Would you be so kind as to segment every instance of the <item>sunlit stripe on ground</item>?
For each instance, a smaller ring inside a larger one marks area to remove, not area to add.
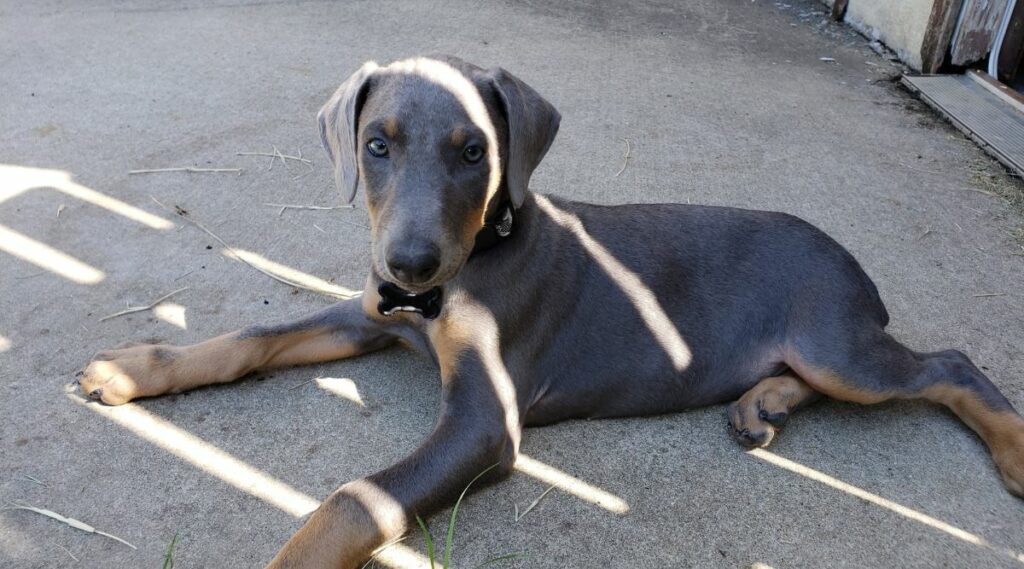
[[[963,541],[1004,553],[1019,561],[1024,562],[1024,554],[992,545],[983,538],[925,514],[842,481],[822,472],[795,462],[763,449],[753,449],[747,453],[771,464],[821,483],[891,511],[907,518],[931,527]]]
[[[163,302],[152,309],[153,314],[159,319],[183,330],[187,330],[186,308],[180,304],[169,302]]]
[[[167,230],[175,227],[172,222],[89,188],[73,182],[69,181],[54,188],[68,195],[97,206],[154,229]]]
[[[52,188],[67,195],[97,206],[152,228],[166,230],[175,227],[172,222],[72,181],[71,173],[62,170],[37,168],[0,164],[0,203],[27,191],[40,188]]]
[[[432,565],[427,557],[402,544],[393,544],[379,550],[373,556],[373,560],[394,569],[432,569]],[[441,568],[441,563],[437,562],[436,567]]]
[[[296,490],[167,421],[134,404],[111,407],[94,403],[84,405],[89,409],[122,426],[141,438],[156,445],[234,487],[258,498],[296,517],[304,516],[317,508],[320,502]],[[78,397],[71,396],[74,401],[81,401]]]
[[[520,453],[516,461],[514,468],[547,484],[552,485],[565,492],[617,514],[626,514],[629,510],[629,505],[621,498],[572,476],[554,467]]]
[[[95,284],[102,281],[106,276],[104,272],[51,247],[23,235],[0,224],[0,250],[79,284]]]
[[[345,378],[319,377],[314,380],[318,387],[333,394],[355,403],[361,406],[365,406],[357,387],[353,380]]]
[[[360,291],[355,291],[332,283],[296,269],[271,261],[256,253],[238,248],[222,249],[222,254],[230,258],[237,258],[283,279],[341,298],[351,298],[358,295]]]
[[[305,516],[319,506],[319,501],[268,475],[167,421],[134,404],[110,407],[95,403],[88,403],[72,393],[69,398],[130,431],[134,434],[176,456],[233,487],[260,499],[295,517]],[[376,561],[394,569],[423,569],[430,566],[429,561],[425,556],[401,544],[394,544],[375,554]]]
[[[7,174],[5,166],[0,165],[0,203],[13,198],[31,189],[31,188],[11,183],[11,180],[9,176],[4,176]]]
[[[11,346],[11,343],[9,339],[2,335],[0,335],[0,352],[4,352],[9,350]]]

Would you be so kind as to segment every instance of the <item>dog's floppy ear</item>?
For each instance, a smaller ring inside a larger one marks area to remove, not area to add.
[[[379,67],[375,62],[367,62],[341,85],[318,113],[319,129],[323,146],[333,164],[336,185],[348,203],[353,201],[359,183],[357,156],[357,119],[366,96],[369,80]]]
[[[524,201],[531,175],[543,158],[557,134],[560,122],[560,113],[533,89],[503,69],[495,68],[487,72],[500,99],[508,125],[507,156],[504,177],[514,207],[519,207]]]

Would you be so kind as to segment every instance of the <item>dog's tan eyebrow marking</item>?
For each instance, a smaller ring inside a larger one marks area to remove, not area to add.
[[[398,122],[397,118],[393,117],[387,117],[382,122],[382,129],[385,135],[393,139],[398,136],[399,128]]]
[[[452,146],[456,147],[460,147],[464,145],[469,137],[469,134],[464,126],[458,126],[451,132],[450,139]]]

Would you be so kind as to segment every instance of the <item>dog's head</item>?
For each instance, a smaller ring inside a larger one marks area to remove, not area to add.
[[[371,224],[373,264],[379,276],[411,291],[422,291],[446,282],[459,272],[473,249],[475,238],[503,191],[517,208],[525,199],[530,177],[554,139],[560,120],[558,112],[530,87],[499,67],[486,71],[454,58],[409,58],[384,67],[368,62],[340,86],[318,115],[322,141],[334,165],[336,184],[350,203],[362,181]]]

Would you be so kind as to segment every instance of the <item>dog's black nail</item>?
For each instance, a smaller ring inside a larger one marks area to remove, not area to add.
[[[788,413],[784,412],[770,413],[764,410],[759,410],[759,418],[775,426],[782,426],[788,419]]]
[[[738,443],[747,448],[752,448],[761,446],[770,438],[770,433],[767,432],[753,433],[748,429],[736,429],[734,428],[732,432],[734,438]]]
[[[92,391],[88,394],[90,398],[94,399],[98,399],[102,396],[103,390],[102,388],[97,388]]]

